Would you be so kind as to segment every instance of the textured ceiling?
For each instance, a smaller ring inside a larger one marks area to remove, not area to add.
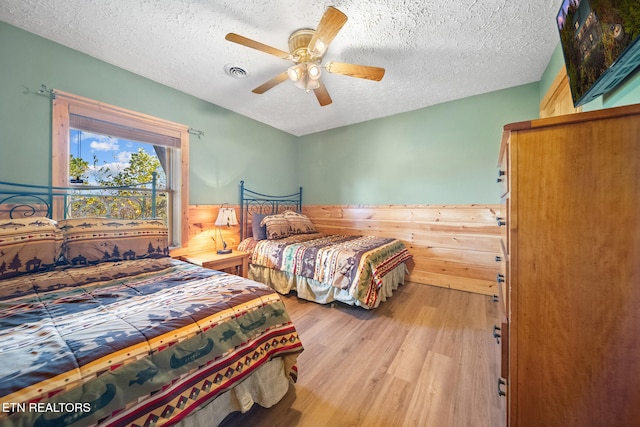
[[[298,136],[413,110],[444,102],[532,82],[539,80],[559,40],[554,20],[561,0],[385,0],[335,1],[279,0],[3,0],[0,4],[0,20],[158,82]],[[285,51],[289,35],[299,28],[315,28],[328,5],[340,9],[349,19],[330,46],[323,60],[379,66],[387,69],[384,78],[377,82],[323,72],[322,79],[333,100],[331,105],[320,107],[313,93],[307,93],[287,81],[261,95],[253,94],[251,90],[287,69],[291,62],[224,40],[227,32],[234,32]],[[231,78],[223,71],[227,64],[244,68],[250,74],[244,79]]]

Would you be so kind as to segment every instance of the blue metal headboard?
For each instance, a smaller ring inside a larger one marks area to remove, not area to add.
[[[281,196],[267,195],[250,190],[245,188],[244,181],[240,181],[240,235],[241,241],[249,236],[247,232],[249,223],[249,218],[254,214],[273,214],[288,210],[292,210],[300,213],[302,209],[302,187],[299,187],[299,191],[292,194]]]
[[[97,215],[111,217],[138,218],[155,218],[157,205],[157,178],[154,172],[152,181],[128,186],[116,186],[112,187],[92,186],[59,187],[24,184],[0,181],[0,218],[12,218],[38,216],[44,216],[55,219],[62,219],[72,217],[81,217]],[[134,210],[137,215],[131,215]]]

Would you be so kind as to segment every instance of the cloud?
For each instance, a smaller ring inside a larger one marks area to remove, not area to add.
[[[89,166],[90,183],[95,184],[97,180],[102,179],[108,180],[108,175],[114,176],[118,174],[124,170],[128,166],[128,162],[121,162],[117,161],[115,162],[105,163],[101,165],[96,166],[92,165]]]
[[[123,171],[128,165],[128,163],[118,162],[109,162],[111,163],[106,163],[99,167],[97,168],[103,168],[108,169],[113,173],[117,173]]]
[[[116,156],[115,161],[111,162],[104,162],[103,164],[96,167],[91,168],[95,170],[102,168],[103,169],[109,169],[112,174],[116,174],[122,171],[128,167],[131,154],[130,152],[119,152]]]
[[[119,151],[116,156],[117,162],[122,163],[126,166],[128,165],[130,161],[132,156],[132,152],[126,151]]]
[[[90,145],[91,149],[97,151],[118,151],[119,147],[118,140],[114,138],[108,137],[99,137],[96,141],[92,141]]]

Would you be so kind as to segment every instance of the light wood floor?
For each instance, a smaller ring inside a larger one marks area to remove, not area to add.
[[[323,306],[287,295],[283,298],[305,348],[298,360],[299,380],[278,404],[268,410],[255,405],[247,414],[232,414],[222,425],[226,427],[245,426],[290,427],[294,426],[333,427],[339,426],[388,427],[392,426],[479,427],[501,427],[505,425],[505,399],[497,396],[497,380],[499,376],[499,347],[492,335],[493,326],[497,321],[497,304],[486,296],[407,282],[388,300],[372,311],[336,303],[332,306]]]

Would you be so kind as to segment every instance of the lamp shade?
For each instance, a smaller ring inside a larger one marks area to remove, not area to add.
[[[238,225],[238,223],[235,210],[231,208],[219,208],[218,215],[214,224],[216,226],[225,226]]]

